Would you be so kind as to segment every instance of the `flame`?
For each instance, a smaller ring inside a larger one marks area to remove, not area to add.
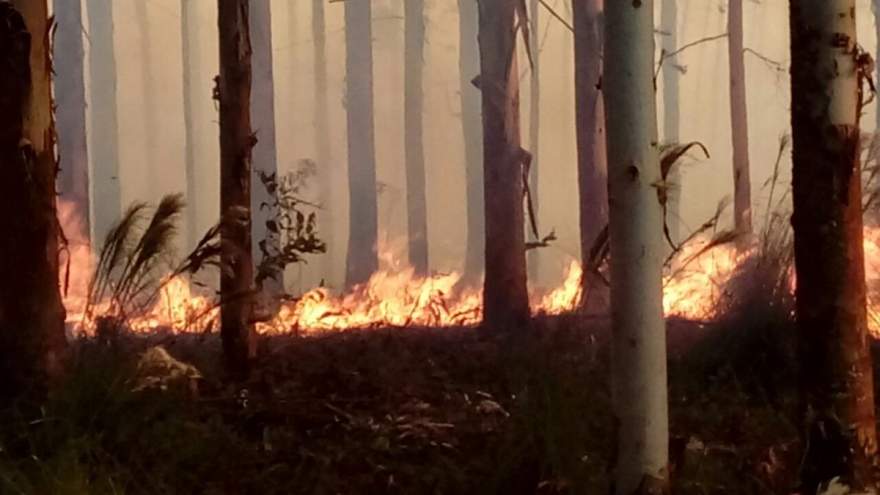
[[[296,300],[283,302],[271,320],[257,324],[257,331],[263,334],[299,333],[304,334],[359,328],[388,327],[443,327],[476,325],[482,320],[482,297],[480,288],[461,288],[459,272],[417,276],[413,269],[400,261],[401,243],[396,246],[386,245],[380,249],[380,270],[365,283],[344,294],[337,294],[327,288],[315,288]],[[664,281],[663,309],[666,315],[700,321],[709,321],[715,317],[728,280],[739,270],[755,250],[738,250],[731,246],[718,246],[703,253],[704,241],[690,244],[677,254]],[[87,315],[88,287],[96,262],[92,249],[83,241],[82,224],[69,204],[59,200],[59,218],[69,241],[62,255],[61,282],[69,327],[74,331],[89,335],[95,331],[97,317],[116,314],[108,301],[98,302]],[[167,331],[174,333],[210,332],[218,328],[219,311],[213,298],[195,291],[184,277],[176,277],[164,281],[154,304],[147,312],[126,319],[126,325],[132,332]],[[555,315],[575,310],[580,304],[582,268],[578,261],[569,262],[563,282],[555,289],[545,292],[531,291],[533,313]],[[880,290],[880,228],[866,228],[864,239],[868,293],[869,328],[872,334],[880,336]]]

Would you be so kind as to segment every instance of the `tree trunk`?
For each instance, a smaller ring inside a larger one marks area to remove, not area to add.
[[[532,62],[530,84],[529,150],[532,156],[529,173],[529,190],[533,207],[533,213],[537,218],[540,206],[539,197],[539,167],[541,105],[540,74],[541,46],[539,4],[538,0],[530,0],[529,6]],[[527,260],[529,279],[536,281],[540,272],[540,249],[533,249],[528,251]],[[529,238],[533,242],[538,240],[531,228],[528,228]]]
[[[148,8],[148,1],[135,1],[135,7],[136,29],[138,30],[139,52],[142,58],[141,65],[142,72],[143,120],[145,163],[149,166],[159,158],[158,147],[158,141],[159,121],[157,113],[156,85],[153,75],[155,67],[150,32],[150,26]],[[157,182],[152,174],[147,174],[148,180],[149,192],[154,194],[158,192],[152,188]]]
[[[657,142],[656,106],[653,79],[654,63],[653,0],[638,2],[609,1],[605,7],[605,29],[603,91],[606,107],[611,268],[612,364],[612,392],[617,430],[617,446],[614,493],[620,495],[665,492],[668,488],[668,420],[665,331],[662,303],[662,211],[656,186],[661,180]]]
[[[425,275],[428,271],[428,247],[427,214],[423,119],[423,77],[425,37],[424,0],[408,0],[404,3],[405,15],[405,145],[408,231],[409,247],[409,260],[417,275]]]
[[[872,0],[872,9],[874,16],[874,21],[876,41],[875,48],[875,58],[880,52],[880,0]],[[880,132],[880,109],[875,108],[875,133]],[[875,83],[880,80],[880,64],[876,64],[876,70],[874,76]]]
[[[663,83],[663,115],[664,123],[663,128],[664,134],[663,141],[669,144],[680,143],[680,110],[679,103],[681,71],[674,56],[665,60],[662,67]],[[669,235],[674,242],[679,242],[681,221],[680,202],[682,187],[682,176],[677,166],[672,168],[667,178],[668,187],[667,194],[667,209],[666,220],[669,230]],[[670,54],[675,52],[678,48],[678,15],[677,0],[662,0],[661,19],[661,29],[664,33],[662,46],[665,53]]]
[[[349,287],[368,281],[378,266],[377,250],[378,216],[374,132],[373,99],[372,9],[370,0],[345,1],[346,73],[347,94],[346,99],[348,147],[349,193],[349,235],[345,284]]]
[[[525,328],[530,318],[526,271],[523,200],[523,170],[524,154],[520,142],[519,101],[519,80],[516,51],[516,2],[508,0],[479,0],[479,42],[481,69],[479,82],[482,94],[484,166],[485,238],[484,323],[489,328],[511,331]]]
[[[91,100],[89,129],[92,137],[90,144],[92,171],[93,237],[99,245],[103,243],[108,232],[118,220],[121,212],[121,196],[119,174],[119,137],[117,91],[117,72],[114,43],[113,0],[87,0],[89,23],[89,45],[90,76],[89,81]]]
[[[250,30],[253,49],[253,91],[251,95],[251,118],[257,141],[253,149],[253,173],[256,183],[251,200],[252,221],[252,234],[259,244],[260,252],[257,257],[257,263],[261,262],[265,254],[274,254],[280,250],[280,238],[267,228],[267,223],[276,219],[279,210],[262,205],[272,205],[272,198],[260,180],[260,174],[269,176],[278,175],[274,99],[274,81],[271,9],[270,0],[250,0]],[[273,275],[262,283],[263,295],[270,299],[277,299],[283,291],[283,267],[275,267]]]
[[[326,39],[325,8],[324,0],[312,0],[312,30],[314,55],[313,60],[315,111],[313,112],[316,138],[316,152],[321,190],[320,195],[324,209],[318,212],[320,229],[328,251],[323,255],[324,265],[324,276],[334,281],[335,252],[336,248],[334,213],[337,204],[334,185],[338,176],[331,150],[329,121],[330,107],[328,97],[328,73]]]
[[[874,487],[873,470],[877,451],[871,358],[866,320],[866,293],[863,245],[859,151],[860,82],[858,78],[855,0],[791,0],[791,20],[793,167],[793,190],[797,317],[800,334],[802,377],[807,452],[802,471],[803,493],[815,493],[818,484],[837,477],[856,491]]]
[[[477,0],[458,0],[460,37],[459,42],[459,59],[461,114],[464,149],[464,162],[466,175],[467,235],[464,274],[464,282],[468,284],[476,284],[483,272],[485,248],[485,215],[482,160],[482,134],[480,92],[472,83],[473,78],[477,77],[480,72],[478,37],[478,11]]]
[[[746,87],[744,59],[743,12],[742,0],[730,0],[728,15],[729,62],[730,68],[730,96],[734,189],[734,227],[745,243],[752,232],[751,196]]]
[[[604,106],[599,88],[601,79],[602,59],[602,0],[572,0],[574,26],[576,115],[578,166],[581,255],[582,263],[586,264],[590,258],[592,248],[608,221],[607,176],[607,165],[605,135]],[[590,305],[600,299],[597,291],[603,290],[604,286],[590,270],[585,270],[582,280],[583,302]]]
[[[255,357],[255,332],[252,324],[253,266],[251,247],[251,201],[251,153],[255,142],[251,128],[251,48],[248,18],[249,0],[218,0],[219,54],[220,67],[219,86],[221,172],[220,197],[220,208],[223,219],[221,264],[223,268],[221,275],[221,336],[228,370],[233,376],[242,377],[248,374],[250,361]]]
[[[72,206],[77,219],[81,222],[83,232],[68,232],[67,235],[83,235],[82,239],[68,239],[72,241],[89,244],[90,226],[89,171],[86,120],[86,97],[84,67],[84,50],[82,24],[82,6],[80,0],[54,0],[54,11],[57,27],[54,43],[55,91],[58,135],[59,167],[58,187],[60,196]]]
[[[197,86],[193,86],[193,81],[198,81],[201,74],[200,67],[199,24],[197,0],[181,0],[181,19],[183,92],[185,167],[187,202],[186,218],[187,222],[187,250],[194,248],[202,235],[198,230],[198,221],[199,199],[196,151],[197,132],[195,126],[195,122],[200,92]],[[66,0],[55,0],[61,2]]]
[[[64,323],[65,313],[59,292],[58,227],[55,206],[56,167],[52,108],[48,10],[46,2],[18,0],[10,4],[0,2],[0,62],[3,76],[0,81],[0,145],[0,208],[6,213],[0,217],[0,257],[3,261],[0,265],[0,372],[4,378],[0,387],[0,398],[9,398],[24,393],[42,394],[49,381],[60,373],[66,342]]]

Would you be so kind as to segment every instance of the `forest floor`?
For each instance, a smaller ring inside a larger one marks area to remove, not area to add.
[[[259,363],[249,382],[234,386],[224,380],[218,365],[219,345],[216,336],[176,336],[124,337],[113,344],[79,341],[71,378],[36,412],[20,406],[0,417],[0,493],[7,494],[504,494],[607,493],[608,470],[613,458],[606,322],[565,316],[535,321],[536,331],[517,343],[473,329],[394,329],[353,331],[314,337],[275,337],[262,340]],[[800,459],[789,331],[774,324],[746,330],[730,325],[669,322],[670,372],[671,471],[678,494],[731,494],[792,493]],[[194,365],[202,375],[196,393],[188,386],[136,391],[138,359],[143,350],[160,343],[175,358]]]

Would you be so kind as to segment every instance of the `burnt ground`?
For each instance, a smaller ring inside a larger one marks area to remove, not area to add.
[[[607,322],[567,316],[536,321],[537,331],[516,343],[472,329],[396,329],[366,330],[304,338],[292,336],[263,339],[255,375],[247,383],[231,386],[218,370],[219,345],[215,336],[172,336],[125,337],[114,343],[80,342],[70,379],[40,410],[21,405],[5,412],[0,425],[0,494],[501,494],[607,493],[607,472],[612,461],[612,419],[608,386]],[[669,323],[671,447],[672,469],[677,494],[792,493],[799,463],[790,331],[782,329],[748,329],[674,321]],[[203,372],[197,390],[172,384],[167,390],[132,391],[138,354],[157,343]]]

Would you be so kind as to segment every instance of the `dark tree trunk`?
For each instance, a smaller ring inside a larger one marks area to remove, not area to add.
[[[858,78],[855,0],[791,0],[791,22],[793,166],[793,190],[797,318],[800,337],[805,429],[807,451],[802,470],[803,493],[815,493],[818,485],[837,477],[856,492],[875,487],[873,473],[877,451],[872,370],[866,319],[866,292],[863,245],[859,151],[860,82]]]
[[[90,144],[92,170],[93,210],[93,237],[99,245],[104,242],[106,234],[119,218],[121,211],[121,198],[119,174],[119,138],[117,92],[117,72],[114,43],[113,0],[88,0],[87,6],[89,19],[90,39],[89,45],[90,77],[89,82],[91,98],[90,117],[90,130],[92,138]]]
[[[604,114],[604,106],[599,87],[601,78],[602,30],[601,22],[602,0],[572,0],[575,34],[575,78],[580,227],[581,235],[581,257],[585,270],[582,280],[584,297],[583,302],[591,307],[596,302],[600,307],[607,298],[607,291],[587,265],[593,246],[608,221],[607,180],[607,171]]]
[[[520,145],[519,90],[516,51],[515,2],[508,0],[479,0],[479,40],[481,65],[480,82],[482,97],[484,161],[485,241],[484,322],[486,326],[500,330],[512,330],[526,326],[530,316],[527,288],[523,201],[523,172],[524,152]]]
[[[409,255],[409,259],[417,275],[425,275],[428,271],[428,239],[425,164],[423,137],[423,58],[425,39],[424,0],[407,0],[404,5],[405,11],[405,145]]]
[[[67,235],[83,235],[82,239],[69,239],[77,242],[90,243],[89,171],[86,126],[86,97],[84,67],[84,50],[82,26],[82,7],[80,1],[54,0],[54,10],[57,27],[54,43],[55,93],[56,98],[59,160],[60,167],[58,181],[59,195],[75,209],[74,213],[84,229],[79,233],[68,232]]]
[[[532,62],[530,84],[529,150],[532,156],[528,180],[534,216],[538,216],[540,206],[539,195],[539,172],[541,91],[540,86],[541,40],[539,18],[539,0],[530,0],[529,9],[530,18],[531,50]],[[529,278],[536,282],[540,269],[539,261],[541,249],[531,249],[527,255],[527,263]],[[532,229],[528,228],[530,241],[538,241]]]
[[[473,78],[477,77],[480,72],[478,37],[478,11],[477,0],[458,0],[460,21],[459,58],[460,82],[461,114],[464,143],[464,160],[466,176],[467,230],[466,253],[464,280],[467,284],[476,284],[483,272],[485,248],[485,218],[482,158],[482,133],[480,92],[472,83]]]
[[[373,94],[372,10],[370,0],[345,1],[346,75],[347,92],[346,102],[348,146],[349,208],[349,235],[346,274],[346,287],[367,282],[378,267],[377,249],[378,227],[378,213],[374,129]]]
[[[251,85],[251,49],[248,18],[249,0],[218,0],[218,16],[220,60],[219,94],[221,170],[220,207],[223,220],[221,261],[224,268],[221,275],[221,334],[228,371],[233,375],[241,377],[247,374],[251,360],[255,357],[255,331],[251,321],[253,292],[253,267],[251,243],[251,214],[250,210],[251,178],[251,154],[255,141],[251,128],[250,107]]]
[[[200,57],[198,39],[199,30],[197,0],[181,0],[181,18],[183,94],[185,165],[187,200],[186,218],[187,222],[187,249],[194,249],[201,235],[198,231],[199,196],[196,166],[196,144],[197,136],[195,122],[199,98],[199,86],[194,86],[193,81],[198,81],[200,76]],[[55,0],[61,2],[66,0]]]
[[[60,298],[58,268],[58,226],[55,207],[56,168],[51,91],[51,67],[48,42],[49,36],[48,8],[45,2],[19,0],[12,4],[0,3],[0,106],[0,208],[6,213],[0,216],[0,288],[0,372],[4,378],[0,384],[0,398],[8,398],[24,393],[42,394],[51,379],[60,374],[66,342],[64,324],[65,312]]]

